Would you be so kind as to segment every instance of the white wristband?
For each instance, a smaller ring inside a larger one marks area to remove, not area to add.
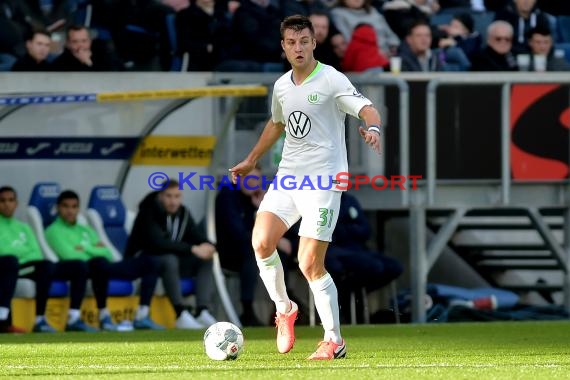
[[[380,127],[375,125],[372,125],[367,128],[367,132],[375,132],[381,135],[381,131]]]

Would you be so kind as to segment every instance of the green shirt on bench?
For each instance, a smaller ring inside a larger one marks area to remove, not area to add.
[[[12,255],[17,257],[21,265],[28,262],[44,260],[44,258],[36,238],[31,229],[30,226],[12,217],[8,218],[0,215],[0,256]]]
[[[55,221],[48,226],[45,232],[46,239],[57,256],[62,260],[81,260],[85,261],[99,257],[103,257],[110,261],[113,261],[112,254],[108,248],[99,245],[100,239],[95,230],[88,226],[77,223],[73,224],[68,224],[58,216]],[[83,249],[77,249],[80,245]]]

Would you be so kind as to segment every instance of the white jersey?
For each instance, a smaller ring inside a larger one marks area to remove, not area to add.
[[[345,118],[347,113],[357,118],[362,107],[373,104],[358,92],[345,75],[330,66],[319,62],[311,74],[299,85],[294,84],[291,70],[275,81],[271,109],[273,122],[285,124],[286,137],[277,176],[293,175],[298,184],[306,176],[310,176],[312,183],[317,187],[317,179],[324,186],[328,186],[330,175],[334,179],[338,173],[348,171],[345,135]]]

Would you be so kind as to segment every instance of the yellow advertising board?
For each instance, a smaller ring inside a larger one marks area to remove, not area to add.
[[[213,155],[216,138],[215,136],[147,136],[139,145],[131,161],[132,165],[183,166],[209,166]]]

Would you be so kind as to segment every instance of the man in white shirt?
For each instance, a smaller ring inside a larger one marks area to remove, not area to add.
[[[316,61],[313,54],[316,44],[313,26],[306,16],[289,16],[281,24],[282,47],[293,69],[276,80],[272,102],[272,115],[257,143],[244,161],[230,169],[233,181],[249,173],[263,154],[276,142],[284,130],[286,135],[282,156],[277,175],[277,186],[270,187],[259,208],[255,223],[252,240],[260,275],[271,298],[276,303],[277,346],[280,353],[290,352],[295,340],[294,324],[298,311],[297,305],[289,299],[286,291],[282,265],[276,250],[277,243],[290,226],[301,218],[299,251],[298,255],[300,268],[308,282],[315,299],[315,304],[325,331],[323,340],[316,351],[307,359],[316,360],[328,360],[345,357],[346,345],[340,334],[340,329],[337,288],[324,266],[324,257],[337,221],[341,194],[333,179],[339,173],[348,171],[345,137],[345,117],[347,113],[364,121],[367,128],[360,127],[360,134],[368,145],[380,153],[380,115],[369,100],[362,96],[344,75],[333,68]],[[291,176],[297,184],[310,184],[307,186],[283,186],[279,178]]]

